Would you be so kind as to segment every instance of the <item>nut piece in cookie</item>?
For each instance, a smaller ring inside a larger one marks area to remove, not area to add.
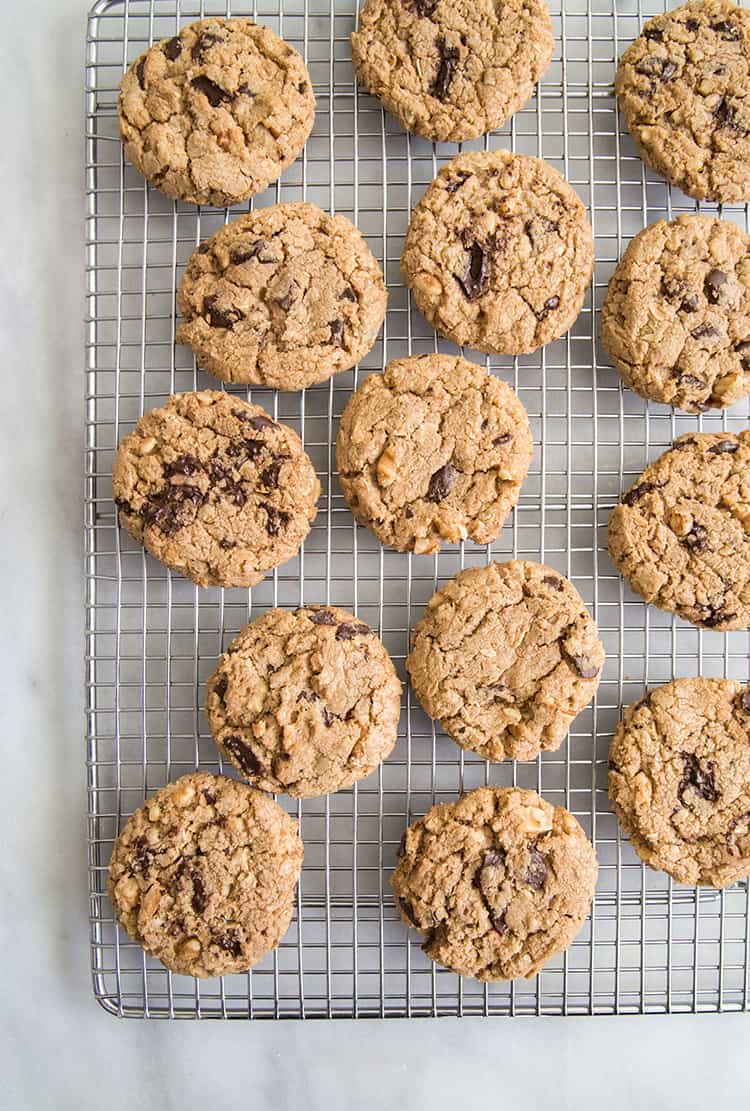
[[[294,822],[274,800],[242,783],[205,772],[195,772],[163,787],[130,817],[115,843],[109,866],[109,895],[121,926],[149,954],[159,959],[172,972],[206,978],[248,970],[279,944],[290,923],[304,851]]]
[[[184,26],[178,35],[155,44],[135,61],[122,79],[118,107],[121,137],[129,160],[150,182],[169,197],[197,204],[223,206],[236,204],[264,190],[298,157],[311,131],[316,109],[309,75],[300,54],[270,30],[247,19],[227,19],[212,17]]]
[[[246,778],[262,789],[298,797],[319,796],[347,788],[371,772],[389,755],[396,741],[400,711],[401,684],[384,646],[366,623],[335,606],[307,606],[292,612],[274,608],[250,623],[234,639],[207,684],[206,710],[210,729],[223,756]]]
[[[302,202],[268,206],[232,221],[199,246],[189,260],[178,291],[178,306],[184,320],[177,330],[177,342],[191,345],[200,366],[224,381],[267,386],[294,391],[328,379],[334,374],[349,369],[371,349],[386,313],[387,293],[380,267],[357,228],[344,216],[331,216],[312,204]]]
[[[704,628],[725,630],[750,628],[750,430],[739,433],[690,433],[677,438],[671,448],[650,464],[614,509],[609,521],[608,544],[611,558],[632,589],[646,601]]]
[[[531,977],[573,941],[588,912],[598,873],[594,850],[577,820],[566,809],[552,806],[533,792],[516,788],[483,787],[463,795],[457,802],[437,805],[405,831],[391,883],[403,921],[425,935],[423,948],[429,958],[462,975],[485,981]]]
[[[272,419],[262,408],[219,391],[200,391],[174,395],[161,407],[145,414],[118,447],[113,470],[113,493],[121,524],[159,561],[202,586],[248,587],[260,582],[266,572],[295,556],[316,516],[320,486],[313,466],[294,430]]]
[[[734,680],[699,678],[679,679],[657,688],[626,710],[611,746],[609,762],[609,792],[617,815],[639,856],[652,868],[664,870],[680,883],[723,887],[750,874],[750,762],[747,757],[750,726],[750,690]]]
[[[391,361],[382,375],[370,375],[352,396],[342,416],[337,441],[337,463],[341,488],[356,519],[387,545],[399,551],[438,552],[442,543],[470,539],[483,545],[495,539],[518,496],[532,457],[533,447],[527,413],[512,388],[474,364],[454,356],[430,354]]]
[[[507,759],[530,760],[542,751],[558,749],[576,715],[592,700],[601,678],[605,655],[595,624],[573,583],[549,567],[535,562],[514,561],[464,570],[429,600],[425,614],[416,627],[407,667],[415,695],[424,709],[460,745],[496,762]]]

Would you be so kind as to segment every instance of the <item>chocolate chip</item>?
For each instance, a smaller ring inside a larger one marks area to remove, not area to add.
[[[326,727],[330,728],[333,724],[335,719],[335,715],[330,712],[326,706],[322,706],[321,709],[322,716]]]
[[[204,799],[207,805],[213,806],[216,801],[216,797],[215,793],[207,789],[204,792]]]
[[[557,232],[559,225],[555,222],[541,216],[536,216],[531,219],[526,221],[524,225],[524,231],[531,243],[534,249],[540,249],[543,245],[548,233]]]
[[[623,495],[621,500],[623,505],[631,506],[648,493],[657,488],[656,485],[650,482],[644,482],[634,487],[629,491]]]
[[[218,295],[213,295],[204,299],[203,308],[204,315],[206,315],[208,322],[212,327],[231,329],[239,320],[243,318],[243,314],[238,308],[234,307],[223,308],[218,306]]]
[[[426,495],[426,500],[437,503],[445,499],[448,495],[455,481],[456,473],[455,469],[450,462],[448,462],[436,471],[430,478]]]
[[[725,95],[719,101],[713,110],[713,114],[721,126],[724,126],[739,132],[744,132],[744,128],[739,125],[736,120],[736,108]]]
[[[702,324],[690,332],[692,338],[697,339],[707,337],[714,337],[720,334],[719,330],[715,327],[707,324]]]
[[[715,269],[709,272],[705,280],[704,289],[706,296],[710,303],[715,304],[719,303],[722,287],[727,283],[727,274]]]
[[[698,21],[693,19],[687,19],[685,22],[685,27],[688,31],[693,32],[697,31],[700,25]]]
[[[144,524],[155,527],[167,535],[172,534],[194,521],[197,511],[204,504],[205,496],[200,489],[191,485],[177,485],[167,484],[147,499],[140,511]]]
[[[344,320],[338,319],[330,323],[330,342],[335,345],[339,346],[343,346],[344,326]]]
[[[655,55],[647,54],[635,67],[636,72],[642,75],[657,79],[661,81],[666,81],[673,76],[677,69],[677,65],[671,59]]]
[[[576,655],[571,655],[565,652],[566,657],[570,663],[582,678],[587,679],[591,679],[595,677],[599,674],[599,668],[585,657]]]
[[[545,576],[543,579],[543,583],[558,591],[562,591],[563,587],[563,580],[554,576]]]
[[[729,20],[723,20],[710,25],[710,29],[719,35],[725,41],[738,41],[741,37],[741,32],[738,26]]]
[[[217,945],[224,950],[236,957],[240,957],[242,950],[242,944],[237,928],[231,928],[220,934],[215,933],[212,935]]]
[[[701,612],[700,624],[708,628],[712,628],[730,621],[737,617],[736,613],[729,613],[724,605],[709,605],[697,607]]]
[[[683,279],[675,277],[664,277],[661,283],[661,293],[671,302],[678,303],[681,310],[689,313],[697,310],[699,303],[697,293],[693,290],[688,282]]]
[[[326,608],[315,609],[308,613],[308,618],[314,625],[320,625],[333,626],[337,624],[335,616]]]
[[[254,90],[246,83],[244,83],[238,86],[236,95],[241,95],[248,96],[255,99],[256,94]]]
[[[661,42],[663,39],[663,31],[657,27],[647,27],[643,30],[644,37],[648,40]]]
[[[237,545],[236,546],[236,542],[229,540],[225,538],[221,538],[218,542],[220,548],[226,551],[234,549]]]
[[[212,461],[209,468],[209,476],[213,487],[238,507],[244,506],[247,501],[247,495],[242,485],[233,477],[233,473],[216,461]]]
[[[282,298],[276,300],[275,302],[283,312],[288,312],[295,299],[296,286],[293,281],[288,290]]]
[[[469,173],[463,172],[459,172],[449,178],[445,186],[446,192],[453,195],[472,175]]]
[[[212,107],[217,107],[224,103],[230,102],[233,98],[231,94],[227,92],[214,82],[204,75],[200,75],[192,79],[191,84],[196,90],[204,95]]]
[[[474,238],[469,230],[465,230],[461,235],[461,241],[468,255],[464,276],[455,276],[466,298],[471,302],[482,296],[487,290],[489,284],[490,270],[490,254],[483,245]]]
[[[737,696],[738,706],[746,713],[750,714],[750,687],[748,687]]]
[[[485,852],[483,859],[483,867],[499,867],[504,866],[506,857],[504,850],[500,849]]]
[[[351,286],[347,285],[342,291],[339,296],[339,300],[348,300],[351,302],[355,302],[358,300],[357,296],[355,292]]]
[[[438,54],[438,64],[435,77],[428,90],[431,95],[442,101],[446,100],[451,83],[455,75],[455,71],[460,57],[460,51],[458,47],[449,47],[444,37],[439,36],[436,43]]]
[[[221,740],[221,745],[237,764],[242,772],[248,776],[259,776],[264,774],[265,770],[261,762],[247,743],[240,736],[232,735]]]
[[[283,459],[275,459],[260,475],[260,481],[263,486],[268,489],[273,489],[278,488],[280,470],[283,463]]]
[[[239,243],[233,246],[230,252],[231,261],[236,264],[240,264],[255,258],[261,263],[268,264],[277,261],[274,257],[268,258],[261,257],[263,253],[267,249],[268,245],[264,239],[259,239],[249,243]]]
[[[537,311],[535,314],[538,320],[542,321],[547,317],[550,312],[555,310],[559,305],[559,296],[554,295],[545,302],[541,310]]]
[[[408,505],[404,510],[404,515],[406,519],[412,519],[414,515],[413,511]]]
[[[128,501],[122,498],[117,497],[114,499],[117,509],[129,515],[133,515],[136,512]]]
[[[316,702],[320,700],[320,696],[315,691],[304,689],[297,695],[297,701]]]
[[[198,459],[189,454],[185,453],[176,458],[173,462],[164,465],[164,473],[167,478],[176,475],[193,476],[203,469]]]
[[[416,927],[418,924],[412,905],[406,899],[400,898],[397,900],[400,908],[405,916],[412,925]]]
[[[191,59],[202,62],[207,50],[217,43],[224,41],[223,37],[209,32],[203,32],[196,41],[191,51]]]
[[[305,94],[308,88],[307,82],[303,80],[298,83],[298,90],[300,94]]]
[[[336,633],[336,640],[352,640],[356,635],[369,636],[374,635],[369,626],[363,623],[343,623],[338,626]]]
[[[681,542],[691,550],[700,552],[709,549],[707,531],[703,526],[695,524],[687,534],[681,538]]]
[[[266,428],[274,428],[278,427],[277,423],[265,415],[259,414],[250,418],[246,418],[253,428],[259,431]]]
[[[737,843],[738,836],[748,835],[748,824],[750,821],[750,812],[746,812],[733,819],[729,826],[727,833],[727,843],[728,849],[731,855],[740,855],[740,851]],[[747,827],[740,833],[738,831],[741,826]]]
[[[493,447],[498,447],[510,443],[513,439],[513,435],[510,433],[500,435],[493,440]]]
[[[405,6],[415,10],[420,17],[425,18],[431,17],[437,6],[438,0],[404,0]]]
[[[684,771],[678,787],[677,794],[680,801],[684,803],[684,792],[691,786],[704,800],[715,803],[719,797],[719,792],[715,784],[714,777],[715,764],[711,761],[707,762],[705,769],[701,767],[699,760],[694,753],[681,752],[684,765]]]
[[[719,441],[710,448],[708,453],[713,454],[733,454],[738,450],[739,446],[738,441],[729,439]]]
[[[491,916],[491,923],[496,932],[501,936],[507,932],[506,917],[506,911],[504,910],[499,915]]]
[[[211,248],[209,243],[204,241],[200,243],[196,249],[197,253],[202,254],[210,253],[209,252]]]
[[[207,903],[207,895],[200,875],[197,871],[193,871],[191,878],[193,887],[193,894],[191,904],[194,911],[199,914],[205,910]]]
[[[163,49],[166,56],[170,61],[175,61],[182,51],[182,43],[180,38],[176,36],[166,42]]]
[[[139,836],[133,840],[132,846],[135,850],[131,871],[136,872],[144,872],[150,863],[153,855],[144,836]]]
[[[269,536],[277,536],[281,529],[286,528],[291,519],[288,513],[277,509],[266,502],[263,506],[267,516],[266,530]]]
[[[145,91],[146,86],[145,79],[145,65],[146,57],[144,56],[137,65],[136,70],[136,74],[140,88]]]
[[[702,381],[694,376],[687,374],[682,374],[674,367],[674,371],[677,375],[678,384],[687,387],[701,388],[705,389],[706,384]]]
[[[531,847],[529,851],[529,866],[526,875],[526,881],[528,885],[537,890],[541,889],[545,884],[547,878],[548,872],[546,861],[544,857],[536,847]]]

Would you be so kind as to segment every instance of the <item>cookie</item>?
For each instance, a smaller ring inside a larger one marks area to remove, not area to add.
[[[381,542],[399,551],[438,552],[443,540],[453,542],[469,538],[482,545],[496,539],[508,514],[516,502],[534,451],[527,413],[512,389],[477,365],[455,356],[431,354],[392,361],[382,375],[370,375],[351,398],[342,416],[337,441],[337,463],[341,488],[356,520],[372,530]]]
[[[415,694],[422,706],[458,744],[496,762],[506,759],[530,760],[543,751],[558,748],[574,718],[593,698],[601,677],[605,654],[594,623],[574,585],[550,567],[534,562],[514,561],[464,570],[430,599],[425,613],[415,630],[407,667]]]
[[[261,581],[266,572],[294,557],[305,538],[316,515],[320,486],[312,463],[294,430],[271,419],[260,407],[218,391],[187,392],[170,397],[165,406],[146,413],[119,445],[113,469],[113,491],[121,525],[156,558],[201,586],[249,587]]]
[[[609,551],[612,559],[633,590],[646,601],[702,627],[726,630],[750,627],[750,430],[735,435],[730,433],[690,433],[677,438],[671,448],[650,464],[614,510],[609,521]]]
[[[598,870],[594,850],[577,820],[565,808],[554,807],[532,791],[515,788],[481,787],[462,796],[458,801],[437,805],[405,831],[391,883],[404,922],[426,935],[423,949],[429,958],[462,975],[486,981],[532,977],[555,955],[568,948],[585,920],[596,884]]]
[[[357,228],[344,216],[331,216],[309,203],[288,203],[254,211],[226,225],[196,249],[189,261],[178,290],[178,307],[185,321],[177,328],[176,342],[191,345],[200,366],[222,380],[294,391],[328,379],[335,373],[349,369],[371,349],[386,313],[387,295],[381,270]]]
[[[736,203],[750,198],[750,13],[724,0],[697,0],[649,20],[640,36],[623,54],[617,71],[615,86],[622,114],[644,162],[693,199]]]
[[[241,783],[203,771],[184,776],[155,793],[128,821],[115,843],[109,866],[109,896],[122,927],[149,954],[159,959],[171,971],[189,976],[208,977],[245,971],[278,945],[289,927],[304,850],[297,833],[297,825],[273,799]]]
[[[750,734],[750,689],[735,681],[699,677],[673,681],[657,688],[626,710],[613,739],[609,761],[609,791],[616,814],[638,854],[650,867],[666,871],[681,884],[723,887],[750,874],[750,762],[748,758],[748,738]]]
[[[750,394],[750,237],[733,223],[697,214],[682,215],[672,222],[658,221],[635,236],[610,280],[601,315],[603,344],[627,385],[643,397],[695,413],[729,406]]]
[[[185,26],[178,35],[154,45],[134,62],[121,81],[118,105],[121,137],[129,160],[155,186],[170,197],[200,205],[230,206],[261,192],[299,156],[314,124],[315,102],[308,72],[299,53],[267,28],[246,19],[209,18]]]
[[[272,609],[246,626],[231,644],[208,683],[206,710],[210,729],[222,754],[242,775],[264,790],[305,798],[341,791],[372,772],[391,751],[396,741],[400,710],[401,685],[383,644],[363,621],[334,606],[310,606],[292,611]]]
[[[534,86],[550,64],[554,48],[550,15],[544,0],[507,0],[501,5],[482,0],[366,0],[359,18],[359,28],[351,37],[353,60],[358,79],[409,130],[430,140],[461,142],[499,127],[531,97]]]
[[[501,150],[460,154],[440,171],[412,212],[400,266],[422,314],[444,337],[487,353],[521,354],[530,352],[564,334],[578,318],[593,271],[593,242],[583,203],[569,184],[549,165],[540,159]]]

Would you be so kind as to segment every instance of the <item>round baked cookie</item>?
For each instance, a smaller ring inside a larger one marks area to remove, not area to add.
[[[724,0],[696,0],[646,22],[640,37],[622,55],[614,83],[623,115],[644,162],[691,197],[722,202],[740,202],[750,198],[750,12]]]
[[[750,874],[750,759],[747,746],[750,733],[750,689],[735,681],[700,677],[677,680],[657,688],[626,710],[611,746],[609,762],[609,790],[616,814],[640,857],[652,868],[666,871],[681,884],[723,887]]]
[[[401,684],[384,646],[365,622],[334,606],[310,606],[292,612],[274,608],[246,626],[231,644],[208,683],[206,710],[210,728],[222,755],[259,788],[298,797],[320,796],[342,790],[372,772],[391,751],[396,741],[400,710]]]
[[[603,344],[627,385],[643,397],[695,413],[730,406],[750,393],[750,237],[734,223],[696,214],[679,216],[674,222],[657,221],[633,238],[610,281],[601,314]]]
[[[533,446],[527,413],[512,388],[475,364],[454,356],[431,354],[392,361],[382,375],[370,375],[349,400],[341,419],[337,443],[337,463],[341,488],[357,521],[371,529],[381,542],[399,551],[438,552],[443,540],[454,542],[469,538],[482,545],[495,539],[517,498],[532,457]]]
[[[288,203],[254,211],[226,225],[196,249],[189,261],[178,290],[178,307],[185,321],[177,328],[177,342],[191,345],[200,366],[222,380],[296,390],[328,379],[335,373],[349,369],[371,349],[386,313],[387,294],[381,270],[358,229],[344,216],[331,216],[309,203]]]
[[[163,40],[141,55],[123,77],[118,104],[121,137],[129,160],[155,186],[170,197],[194,203],[221,206],[232,205],[262,191],[299,156],[314,124],[315,101],[308,73],[300,54],[266,27],[259,26],[248,19],[209,18],[185,26],[176,37]]]
[[[532,96],[533,88],[550,63],[554,48],[550,15],[545,0],[506,0],[501,5],[494,0],[366,0],[359,17],[359,28],[351,37],[353,62],[359,80],[409,130],[431,140],[460,142],[499,127]]]
[[[266,572],[294,557],[305,538],[316,515],[320,486],[312,463],[294,430],[271,419],[261,408],[219,391],[187,392],[170,397],[164,407],[152,410],[139,419],[133,432],[120,441],[113,469],[113,492],[121,524],[158,560],[202,586],[249,587],[261,581]]]
[[[431,598],[415,630],[407,667],[414,692],[423,708],[460,745],[496,762],[506,759],[530,760],[543,751],[558,748],[574,718],[592,700],[600,680],[605,655],[596,626],[573,583],[549,567],[536,562],[515,561],[464,570]]]
[[[404,278],[425,318],[445,337],[487,353],[526,354],[566,333],[579,315],[593,271],[593,242],[583,203],[569,184],[548,163],[533,157],[498,151],[460,154],[438,173],[413,211],[401,261]]]
[[[423,949],[429,958],[460,974],[485,981],[533,977],[551,958],[569,946],[586,918],[599,873],[594,850],[577,820],[564,808],[554,807],[531,790],[484,786],[462,796],[457,802],[435,805],[426,816],[406,829],[399,853],[399,861],[391,882],[403,920],[425,935]]]
[[[740,629],[750,627],[750,430],[735,435],[730,433],[690,433],[677,438],[671,448],[650,464],[613,510],[609,523],[609,551],[612,559],[633,590],[647,602],[674,613],[696,625],[723,630]]]
[[[297,825],[274,800],[242,783],[203,771],[185,775],[156,793],[129,819],[115,843],[109,866],[109,895],[122,928],[149,954],[159,959],[171,972],[204,978],[246,971],[280,943],[289,926],[304,850],[297,833]]]

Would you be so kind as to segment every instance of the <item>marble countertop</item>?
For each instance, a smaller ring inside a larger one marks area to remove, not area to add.
[[[0,1086],[8,1109],[163,1108],[251,1106],[266,1109],[431,1108],[480,1104],[515,1108],[650,1108],[724,1107],[744,1099],[748,1018],[741,1016],[656,1018],[257,1024],[121,1022],[100,1011],[91,996],[88,963],[84,809],[82,552],[83,214],[82,70],[85,0],[5,0],[1,51],[5,94],[0,100],[2,128],[3,265],[0,269],[0,326],[5,404],[0,450],[5,478],[0,499],[5,542],[0,551],[4,674],[2,711],[7,789],[2,810],[3,846],[0,869],[4,909],[0,931],[5,996],[0,1023]]]

